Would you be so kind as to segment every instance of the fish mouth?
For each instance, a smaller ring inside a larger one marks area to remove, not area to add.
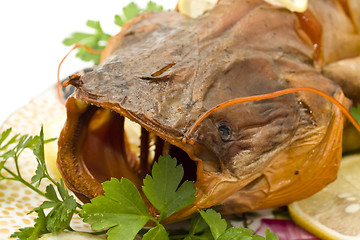
[[[190,145],[182,143],[180,133],[174,131],[165,133],[167,129],[162,129],[153,121],[141,119],[129,112],[123,111],[115,111],[110,108],[85,102],[70,96],[66,103],[67,113],[67,120],[60,136],[59,141],[58,166],[68,187],[74,192],[81,201],[85,202],[104,193],[100,184],[114,177],[119,179],[125,177],[132,181],[139,190],[141,190],[142,180],[146,175],[150,174],[152,166],[161,155],[168,154],[176,159],[184,167],[184,176],[183,181],[187,180],[196,181],[197,164],[194,160],[194,153]]]

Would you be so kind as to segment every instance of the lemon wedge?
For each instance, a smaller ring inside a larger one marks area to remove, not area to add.
[[[360,239],[360,154],[343,157],[337,180],[330,184],[321,191],[306,199],[290,204],[289,207],[290,214],[294,222],[316,236],[322,239],[332,240],[347,239],[351,240]]]
[[[179,0],[178,5],[179,12],[184,15],[192,18],[196,18],[204,14],[205,12],[214,8],[218,1],[219,0]]]
[[[267,2],[273,5],[284,7],[294,12],[303,12],[307,10],[308,4],[308,0],[264,0]]]
[[[51,177],[56,181],[60,180],[61,176],[56,164],[58,147],[57,144],[57,140],[45,144],[44,146],[44,150],[45,162],[48,170]],[[50,121],[45,123],[43,126],[44,135],[44,139],[58,138],[63,127],[66,119],[66,115],[65,114],[57,117]]]

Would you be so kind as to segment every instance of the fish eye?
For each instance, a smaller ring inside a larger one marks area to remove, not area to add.
[[[218,129],[220,136],[223,141],[229,141],[231,139],[232,135],[232,133],[231,128],[223,124],[220,124],[218,127]]]

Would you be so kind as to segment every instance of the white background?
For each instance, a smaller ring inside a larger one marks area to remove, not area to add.
[[[87,20],[98,20],[106,33],[113,35],[119,32],[119,27],[113,23],[115,14],[121,14],[123,7],[132,1],[128,0],[106,0],[102,1],[86,0],[64,0],[60,1],[38,0],[9,0],[0,2],[0,125],[11,114],[48,88],[56,83],[57,69],[58,65],[61,60],[71,48],[63,45],[61,41],[75,31],[89,32],[93,31],[85,25]],[[63,78],[78,70],[91,65],[76,58],[73,52],[63,64],[60,77]],[[177,0],[154,0],[168,9],[174,9]],[[140,6],[146,6],[148,0],[134,0]]]

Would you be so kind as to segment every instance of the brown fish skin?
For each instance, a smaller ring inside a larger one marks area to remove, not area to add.
[[[191,173],[196,172],[197,199],[193,205],[167,219],[171,223],[188,217],[199,209],[219,204],[224,204],[223,212],[233,213],[268,207],[281,206],[313,194],[335,179],[341,156],[341,139],[344,119],[339,109],[328,101],[312,93],[299,92],[276,98],[232,106],[215,113],[203,121],[194,134],[195,145],[184,144],[181,140],[187,130],[203,112],[229,99],[266,93],[293,87],[313,87],[328,93],[345,105],[349,103],[339,86],[314,67],[314,46],[303,38],[309,32],[301,28],[297,15],[282,8],[276,8],[260,0],[245,1],[223,0],[213,9],[198,19],[189,19],[176,12],[146,13],[136,18],[124,27],[120,33],[112,39],[103,56],[103,62],[92,72],[84,75],[76,92],[67,102],[68,118],[59,140],[58,165],[68,186],[85,202],[102,193],[101,182],[112,177],[129,177],[140,190],[141,180],[138,176],[138,168],[134,155],[128,148],[126,136],[119,136],[118,141],[113,126],[121,128],[116,119],[118,114],[138,123],[146,129],[186,152],[190,159],[196,162],[196,168],[187,170]],[[107,157],[91,157],[100,149],[107,149]],[[84,143],[94,141],[100,142],[100,147],[90,147]],[[184,159],[185,170],[195,166]],[[111,137],[112,141],[98,141]]]

